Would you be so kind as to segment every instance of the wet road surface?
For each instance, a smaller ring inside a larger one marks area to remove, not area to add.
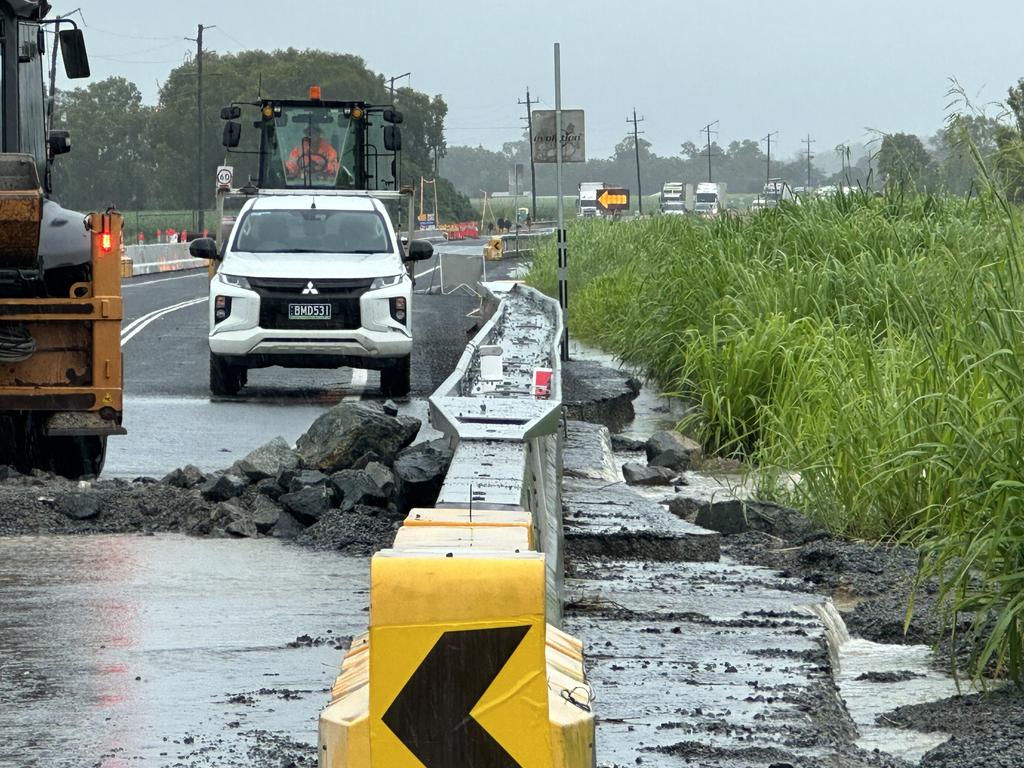
[[[351,635],[366,631],[369,569],[366,559],[310,551],[272,541],[200,540],[174,536],[140,537],[98,537],[0,538],[0,767],[42,766],[47,768],[249,764],[242,758],[255,743],[281,736],[309,746],[306,755],[315,755],[316,722]],[[288,647],[301,635],[326,639],[325,644]]]
[[[256,447],[279,435],[293,442],[323,410],[345,399],[380,399],[378,372],[344,368],[335,370],[268,368],[249,372],[249,383],[236,398],[213,398],[208,391],[208,308],[204,300],[208,284],[205,270],[129,279],[124,283],[125,313],[122,338],[125,370],[125,425],[130,434],[109,441],[105,477],[162,476],[172,469],[191,462],[206,470],[223,469]],[[398,403],[402,411],[426,421],[426,399],[454,368],[467,342],[466,331],[474,322],[467,317],[480,303],[470,295],[429,295],[422,292],[437,284],[437,257],[416,264],[417,284],[413,304],[414,345],[411,395]],[[517,266],[513,261],[488,265],[489,276],[502,277]],[[483,248],[465,243],[437,246],[438,252],[450,249]],[[420,439],[437,436],[427,428]]]

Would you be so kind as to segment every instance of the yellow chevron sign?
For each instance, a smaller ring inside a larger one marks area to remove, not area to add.
[[[629,204],[629,194],[627,190],[621,189],[602,190],[602,192],[597,201],[604,210],[610,210],[614,208],[628,208]]]

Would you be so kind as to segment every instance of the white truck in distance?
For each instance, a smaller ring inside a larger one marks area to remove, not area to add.
[[[663,185],[660,197],[660,210],[662,214],[681,215],[687,213],[687,199],[692,196],[692,187],[683,184],[683,182],[667,182]]]
[[[584,218],[591,217],[596,217],[600,215],[597,202],[597,199],[600,193],[607,185],[603,182],[580,182],[578,189],[577,215]]]
[[[695,213],[706,218],[717,218],[725,208],[726,202],[726,183],[702,182],[697,185],[693,209]]]

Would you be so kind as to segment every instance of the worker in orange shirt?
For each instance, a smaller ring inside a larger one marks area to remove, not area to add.
[[[285,166],[288,177],[293,179],[298,177],[308,170],[313,176],[335,178],[339,170],[339,159],[337,151],[323,136],[319,126],[315,125],[310,126],[309,134],[303,137],[299,145],[291,151]]]

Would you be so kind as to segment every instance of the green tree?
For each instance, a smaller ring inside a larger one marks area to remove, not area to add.
[[[154,174],[155,165],[147,130],[153,109],[142,105],[140,90],[125,78],[111,77],[84,87],[58,93],[55,113],[57,125],[71,131],[73,151],[55,161],[53,182],[56,198],[69,207],[81,211],[102,210],[110,206],[128,210],[150,205],[156,184]]]
[[[932,158],[918,137],[912,134],[895,133],[884,136],[877,160],[878,171],[885,179],[887,184],[911,187],[926,186],[932,167]]]

